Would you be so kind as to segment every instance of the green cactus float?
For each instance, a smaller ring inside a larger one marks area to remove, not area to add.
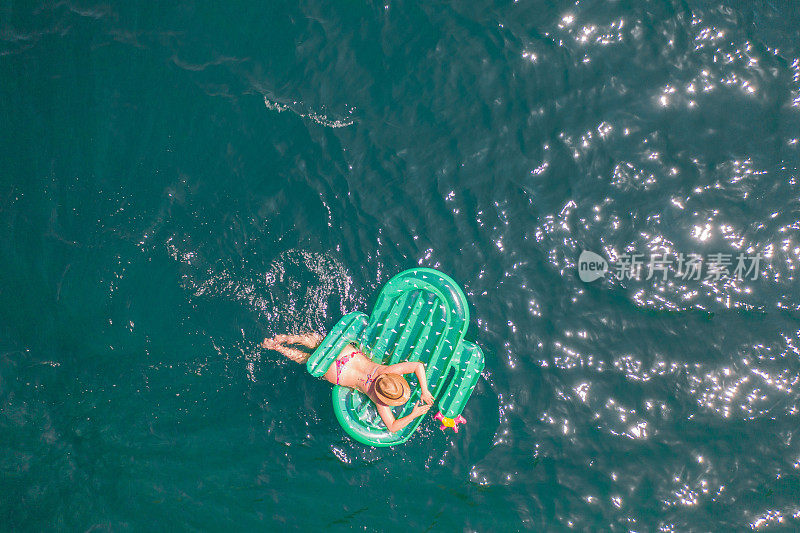
[[[352,312],[342,317],[306,362],[307,369],[315,377],[323,376],[348,342],[356,341],[375,363],[389,365],[405,361],[422,361],[425,365],[429,389],[438,403],[440,411],[436,416],[443,428],[451,427],[458,431],[458,424],[465,421],[461,414],[481,374],[484,364],[483,354],[478,346],[464,339],[469,321],[469,308],[464,293],[450,277],[436,270],[428,268],[413,268],[394,276],[383,288],[369,318],[362,312]],[[370,399],[358,390],[336,385],[332,393],[334,412],[341,425],[350,436],[364,444],[380,447],[401,444],[410,438],[424,417],[420,417],[396,433],[387,431]],[[395,417],[408,415],[420,396],[418,383],[412,390],[410,401],[396,409]]]

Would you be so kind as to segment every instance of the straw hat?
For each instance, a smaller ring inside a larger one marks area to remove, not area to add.
[[[384,405],[395,406],[401,405],[407,402],[410,396],[410,387],[405,378],[398,374],[390,373],[386,373],[378,376],[374,384],[374,390],[377,397]]]

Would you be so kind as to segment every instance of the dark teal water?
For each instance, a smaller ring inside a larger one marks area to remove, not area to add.
[[[310,529],[714,531],[800,527],[800,293],[796,272],[800,264],[800,12],[792,1],[432,2],[369,3],[346,1],[155,5],[133,2],[2,2],[0,15],[0,529],[13,531]],[[345,437],[332,415],[329,386],[256,344],[266,335],[310,329],[327,331],[345,311],[369,310],[380,288],[394,273],[418,265],[440,268],[465,287],[473,316],[469,334],[486,353],[486,369],[464,414],[469,420],[464,432],[444,434],[429,420],[407,444],[391,449],[369,449]],[[763,253],[757,280],[578,280],[576,262],[582,249],[603,253]]]

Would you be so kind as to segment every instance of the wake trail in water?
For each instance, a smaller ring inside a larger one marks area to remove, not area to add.
[[[295,333],[313,331],[324,333],[330,324],[344,314],[362,306],[364,302],[357,296],[351,275],[340,261],[329,254],[323,254],[294,249],[283,252],[274,260],[263,274],[232,267],[217,269],[210,267],[203,269],[197,265],[197,253],[182,251],[171,240],[166,243],[169,256],[188,268],[183,277],[184,288],[195,298],[221,299],[242,304],[249,311],[259,317],[259,321],[272,333],[290,332]]]

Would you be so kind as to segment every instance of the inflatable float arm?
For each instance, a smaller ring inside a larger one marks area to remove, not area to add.
[[[484,367],[484,359],[481,350],[474,344],[464,340],[459,347],[455,373],[452,380],[440,397],[439,402],[440,412],[434,417],[442,423],[441,427],[442,431],[449,426],[458,432],[458,425],[467,422],[461,414],[479,378]]]

